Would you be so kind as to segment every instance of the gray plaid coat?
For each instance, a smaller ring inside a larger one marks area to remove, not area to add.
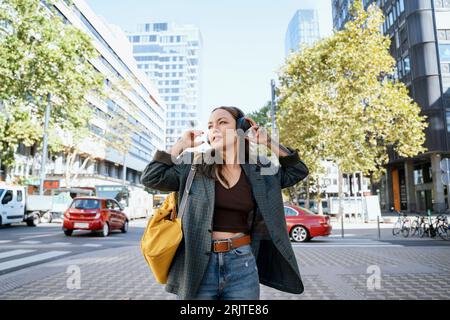
[[[241,166],[251,185],[256,206],[249,219],[249,224],[254,223],[251,235],[252,241],[251,245],[257,262],[260,283],[279,290],[296,294],[302,293],[304,289],[295,255],[293,251],[287,231],[281,189],[292,186],[306,178],[309,173],[305,164],[299,159],[298,151],[288,147],[292,154],[279,158],[280,165],[276,173],[272,175],[261,174],[261,169],[266,167],[260,163],[256,164],[246,163]],[[178,248],[171,265],[165,291],[179,295],[183,299],[189,299],[195,297],[208,263],[211,252],[212,228],[214,208],[215,190],[215,181],[196,172],[190,191],[186,209],[182,220],[183,240]],[[140,180],[145,186],[162,191],[177,191],[179,197],[182,195],[193,158],[193,153],[184,153],[192,160],[173,164],[170,154],[164,151],[157,150],[152,161],[147,165]]]

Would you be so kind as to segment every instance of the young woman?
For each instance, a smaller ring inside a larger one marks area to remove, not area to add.
[[[272,141],[256,123],[236,107],[218,107],[211,112],[208,125],[207,141],[212,147],[209,158],[206,152],[200,162],[193,153],[183,152],[187,148],[200,146],[203,142],[194,141],[204,132],[194,130],[186,131],[178,142],[168,151],[157,150],[153,159],[144,170],[141,180],[145,186],[162,191],[178,191],[181,200],[191,165],[195,161],[197,169],[189,192],[187,206],[183,218],[183,239],[172,262],[165,290],[177,295],[177,299],[189,299],[258,300],[260,294],[259,283],[287,292],[299,294],[304,290],[296,259],[287,233],[281,189],[292,186],[308,176],[308,169],[300,159],[296,150],[285,148]],[[266,158],[261,161],[251,161],[249,141],[268,146],[279,158],[280,166],[274,167]],[[246,122],[254,136],[239,136],[241,125]]]

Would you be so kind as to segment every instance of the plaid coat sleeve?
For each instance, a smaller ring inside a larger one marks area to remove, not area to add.
[[[305,163],[299,158],[298,151],[293,149],[289,147],[285,147],[291,152],[291,154],[283,157],[279,157],[280,167],[277,173],[280,181],[280,185],[282,189],[285,188],[290,187],[305,179],[309,175],[309,171]]]
[[[142,174],[141,178],[141,182],[144,186],[161,191],[178,191],[180,188],[181,178],[186,174],[186,170],[190,165],[185,160],[186,155],[174,163],[170,154],[164,151],[157,150],[151,162],[147,165]],[[187,153],[187,157],[191,156]]]

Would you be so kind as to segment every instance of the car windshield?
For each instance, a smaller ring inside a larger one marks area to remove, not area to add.
[[[100,206],[100,202],[99,200],[89,199],[76,199],[78,200],[74,200],[71,206],[71,208],[80,209],[98,209]]]

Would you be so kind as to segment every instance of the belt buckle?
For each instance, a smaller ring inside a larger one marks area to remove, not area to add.
[[[232,247],[232,240],[230,239],[222,239],[218,240],[214,240],[214,251],[216,251],[216,244],[219,243],[227,242],[228,243],[227,250],[228,251],[230,251]]]

